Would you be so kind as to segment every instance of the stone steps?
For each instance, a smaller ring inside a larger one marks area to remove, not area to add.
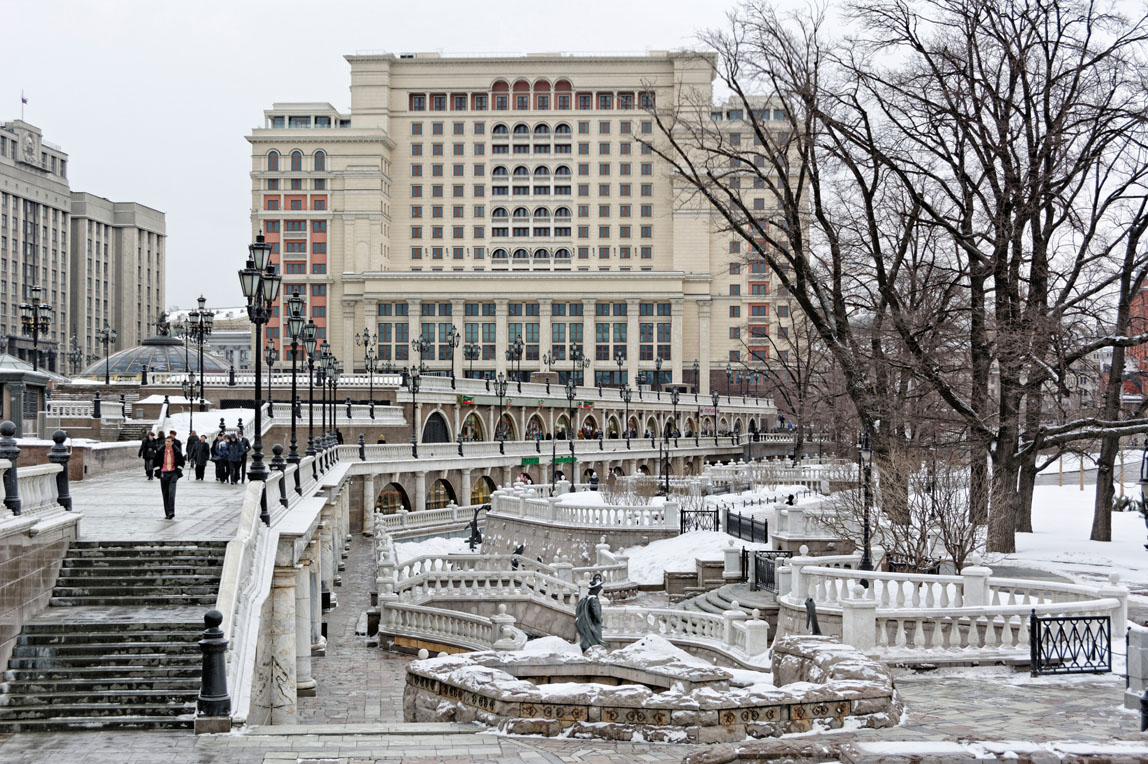
[[[217,599],[225,542],[106,542],[84,541],[74,543],[67,553],[46,611],[23,628],[0,684],[0,733],[61,730],[190,728],[194,725],[195,702],[199,691],[202,656],[197,644],[204,626],[193,614],[210,609]]]

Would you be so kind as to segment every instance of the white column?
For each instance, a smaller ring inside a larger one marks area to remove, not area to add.
[[[269,648],[265,660],[271,664],[266,674],[270,679],[270,697],[271,725],[295,724],[296,720],[297,700],[296,688],[297,666],[296,633],[297,628],[295,615],[296,599],[296,568],[292,567],[274,567],[271,594],[272,616],[268,629]]]
[[[311,599],[309,566],[304,560],[296,568],[295,594],[296,652],[296,683],[297,695],[309,697],[316,694],[317,682],[312,676],[311,667]]]
[[[461,470],[461,491],[458,504],[461,506],[469,505],[471,502],[472,489],[473,491],[471,471],[468,467]]]
[[[451,320],[453,327],[459,338],[459,346],[455,348],[452,363],[455,376],[459,378],[465,377],[465,363],[463,357],[463,348],[465,344],[465,299],[451,299],[452,311]],[[459,423],[456,406],[455,430],[457,435]]]
[[[583,352],[587,359],[591,361],[590,366],[584,370],[584,383],[589,386],[593,385],[596,367],[595,358],[595,338],[594,327],[596,319],[595,315],[596,299],[583,299]]]
[[[539,354],[538,369],[544,371],[548,369],[542,359],[546,354],[551,352],[552,344],[552,300],[547,298],[539,298]]]
[[[496,299],[496,337],[495,360],[496,365],[495,374],[501,372],[509,378],[507,371],[507,363],[505,354],[508,347],[508,299]]]
[[[315,539],[308,543],[307,555],[304,559],[307,568],[309,579],[310,607],[310,647],[312,656],[325,655],[326,645],[326,639],[322,636],[321,567],[322,544]]]
[[[408,299],[408,330],[409,334],[408,343],[409,361],[408,365],[418,367],[421,358],[409,344],[420,336],[421,326],[421,299]]]
[[[362,495],[363,519],[362,527],[364,535],[374,535],[374,522],[375,500],[377,494],[375,486],[375,475],[364,476]]]
[[[415,494],[414,498],[413,511],[421,511],[425,509],[426,495],[426,471],[417,471],[415,474]]]
[[[626,345],[628,378],[631,386],[636,388],[638,383],[639,363],[639,321],[640,301],[636,299],[627,299],[627,341]],[[649,317],[652,322],[655,317]]]
[[[670,368],[673,384],[683,384],[683,363],[684,359],[683,324],[684,303],[683,299],[674,299],[671,304],[671,351]],[[657,340],[657,330],[655,326],[655,343]],[[675,425],[680,429],[680,425],[675,421]]]
[[[699,395],[706,398],[710,393],[710,325],[711,303],[708,299],[697,303],[698,311],[698,358],[700,370]]]

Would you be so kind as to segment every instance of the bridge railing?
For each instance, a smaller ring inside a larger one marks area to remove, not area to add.
[[[680,507],[677,501],[667,501],[663,504],[642,506],[624,506],[587,503],[582,505],[569,498],[580,494],[565,494],[552,497],[536,498],[512,489],[501,489],[492,493],[490,513],[542,520],[549,523],[591,528],[613,529],[626,528],[649,528],[678,529],[680,522]]]

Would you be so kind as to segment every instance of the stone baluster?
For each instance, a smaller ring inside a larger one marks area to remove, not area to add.
[[[1097,595],[1102,598],[1113,598],[1118,600],[1119,606],[1111,615],[1110,633],[1116,638],[1124,634],[1127,629],[1128,619],[1128,604],[1129,592],[1128,588],[1120,583],[1120,576],[1116,573],[1111,573],[1109,579],[1109,584],[1100,588]]]
[[[748,617],[746,613],[738,608],[739,604],[736,600],[731,602],[731,609],[723,611],[724,627],[723,639],[726,646],[735,644],[735,623],[746,621]]]
[[[842,610],[842,642],[850,645],[864,652],[874,650],[876,645],[876,617],[877,603],[875,599],[867,599],[865,587],[855,584],[852,588],[852,596],[840,599]]]
[[[271,680],[266,684],[270,689],[269,703],[271,715],[271,724],[292,724],[296,723],[297,699],[296,684],[297,668],[295,596],[296,576],[295,566],[285,567],[276,566],[273,573],[271,592],[271,604],[272,614],[267,633],[269,642],[266,657],[266,674]]]
[[[746,636],[746,654],[751,657],[762,654],[769,649],[769,627],[768,622],[760,618],[760,613],[759,609],[752,609],[751,618],[744,623]]]
[[[67,511],[72,510],[72,500],[70,496],[68,467],[69,468],[70,453],[64,445],[67,435],[63,430],[56,430],[51,437],[54,443],[49,452],[48,459],[50,463],[59,465],[62,469],[56,474],[57,492],[57,501]]]
[[[722,576],[725,581],[730,582],[734,582],[742,580],[741,571],[741,549],[735,545],[734,539],[728,539],[727,547],[722,550],[724,563]]]
[[[979,554],[974,553],[969,559],[972,564],[965,567],[959,572],[962,578],[962,597],[961,602],[964,607],[983,607],[991,604],[991,594],[989,584],[989,578],[992,574],[992,570],[987,567],[980,565],[981,559]]]

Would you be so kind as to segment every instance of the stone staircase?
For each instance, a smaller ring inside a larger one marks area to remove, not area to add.
[[[119,433],[117,439],[120,442],[126,442],[130,441],[137,442],[141,441],[152,428],[154,423],[146,423],[138,423],[124,424]]]
[[[748,613],[755,608],[765,612],[777,610],[776,599],[770,591],[751,591],[745,583],[738,584],[728,584],[678,603],[675,607],[680,609],[717,614],[734,609]]]
[[[117,728],[192,728],[202,659],[196,643],[203,630],[202,613],[215,604],[225,547],[225,542],[75,542],[68,551],[48,608],[23,628],[0,685],[0,732]]]

